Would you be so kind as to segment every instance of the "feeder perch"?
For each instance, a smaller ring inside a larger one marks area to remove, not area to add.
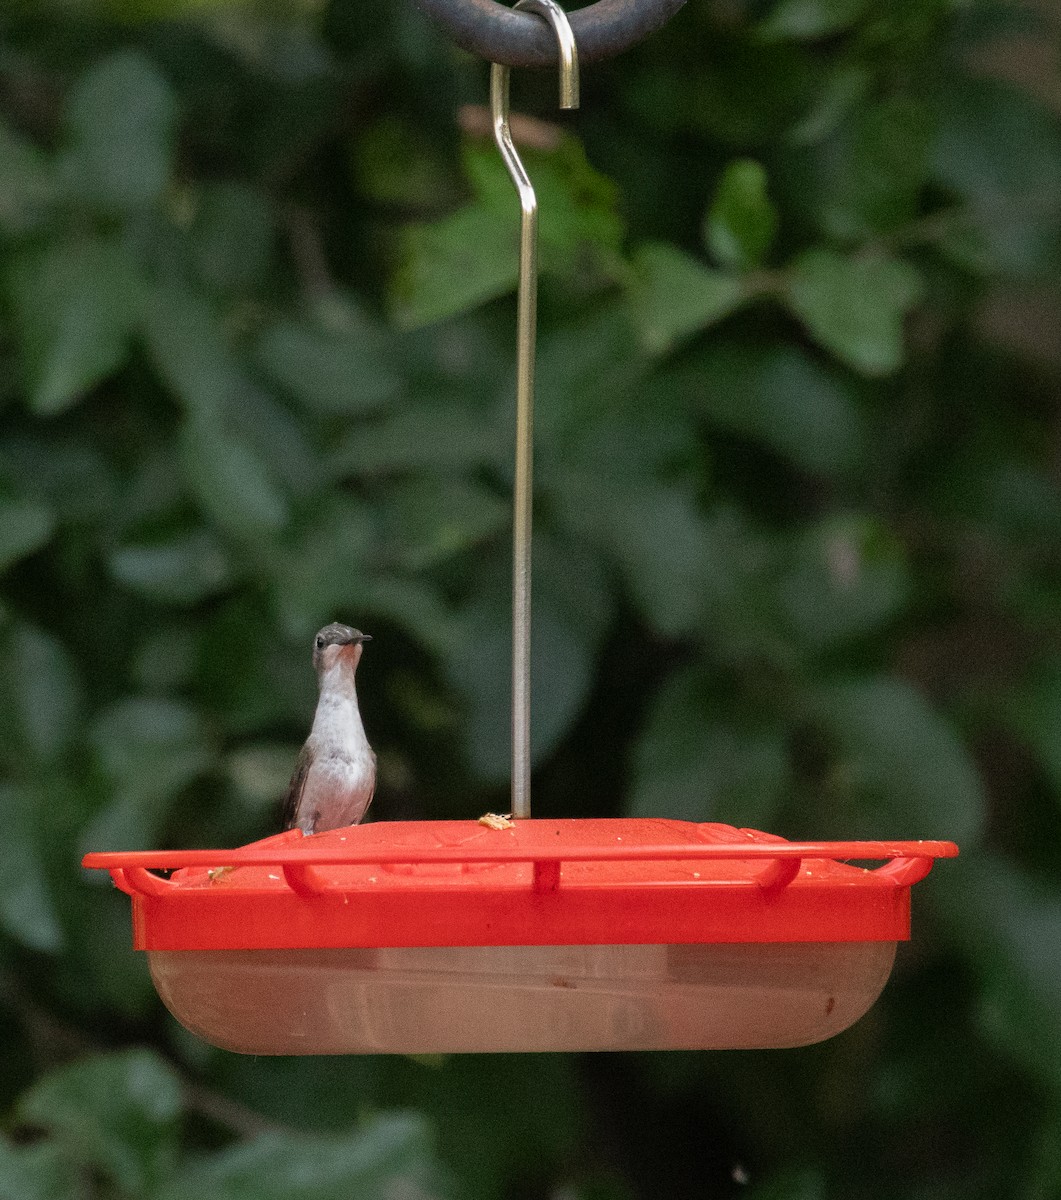
[[[376,823],[305,837],[295,830],[236,850],[90,854],[84,865],[107,869],[132,899],[135,947],[146,951],[157,990],[178,1021],[206,1040],[231,1051],[259,1054],[686,1049],[800,1046],[830,1037],[856,1021],[876,999],[890,974],[897,942],[909,938],[910,887],[957,847],[947,842],[798,843],[726,825],[647,819],[533,820],[495,831],[470,821]],[[873,871],[841,860],[891,860]],[[168,880],[152,871],[177,868]]]
[[[513,578],[512,822],[385,822],[305,836],[297,829],[238,849],[89,854],[85,866],[106,869],[132,900],[134,945],[148,954],[152,977],[165,1004],[187,1028],[219,1047],[250,1054],[414,1053],[791,1047],[813,1043],[844,1030],[871,1006],[890,975],[897,942],[909,938],[910,887],[928,873],[934,859],[958,853],[952,842],[792,842],[752,830],[658,819],[530,820],[530,669],[532,440],[537,200],[509,135],[507,67],[494,65],[490,76],[494,134],[521,202]],[[650,26],[680,6],[682,0],[597,0],[581,20],[602,54],[620,48],[639,6]],[[552,0],[522,0],[514,7],[548,19],[557,38],[563,107],[578,104],[576,45],[565,15]],[[500,62],[539,61],[540,49],[522,14],[504,8],[497,37],[516,39],[497,53]],[[427,9],[481,12],[492,0],[420,0]],[[887,859],[873,871],[853,864]]]

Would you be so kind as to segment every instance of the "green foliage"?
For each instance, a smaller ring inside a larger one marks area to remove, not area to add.
[[[0,794],[4,802],[7,832],[3,851],[0,855],[0,923],[9,937],[35,949],[55,952],[62,945],[62,935],[48,890],[43,878],[43,861],[35,843],[32,826],[32,810],[27,795],[16,788],[6,787]]]
[[[24,1147],[16,1147],[3,1140],[0,1144],[0,1196],[5,1200],[70,1200],[84,1193],[79,1182],[76,1164],[63,1156],[59,1148],[49,1141]]]
[[[440,1174],[431,1144],[430,1133],[422,1119],[410,1115],[379,1116],[353,1134],[340,1137],[307,1137],[281,1133],[265,1134],[216,1155],[186,1173],[159,1193],[161,1200],[192,1200],[205,1194],[224,1200],[237,1200],[252,1195],[263,1200],[340,1200],[353,1195],[371,1200],[383,1200],[396,1195],[413,1195],[427,1199],[444,1195],[438,1186]]]
[[[493,145],[468,144],[462,165],[474,195],[470,203],[434,223],[412,225],[405,230],[400,266],[393,280],[394,310],[399,323],[409,329],[455,315],[513,289],[517,278],[519,223],[512,223],[513,185]],[[549,153],[529,152],[523,155],[539,201],[539,259],[542,271],[560,274],[581,289],[615,274],[622,228],[615,211],[615,187],[588,164],[580,144],[565,135]]]
[[[903,320],[921,292],[917,274],[907,263],[886,259],[854,259],[823,248],[805,252],[794,264],[788,287],[788,302],[817,342],[854,368],[868,375],[890,374],[903,362]]]
[[[17,1113],[22,1121],[50,1132],[61,1149],[76,1161],[88,1163],[114,1181],[121,1194],[150,1194],[175,1167],[177,1121],[181,1107],[180,1086],[171,1069],[149,1051],[135,1051],[80,1060],[43,1078],[23,1096]]]
[[[767,255],[777,231],[777,214],[767,195],[766,173],[761,165],[751,160],[737,160],[728,167],[721,180],[707,217],[705,239],[710,250],[723,265],[735,268],[759,267]]]
[[[701,668],[689,668],[673,676],[657,697],[637,749],[631,811],[632,815],[721,820],[741,827],[768,828],[777,816],[777,807],[790,778],[786,730],[768,715],[743,712],[720,705],[712,693],[711,680]]]
[[[364,6],[349,0],[22,0],[0,15],[0,812],[0,1200],[109,1200],[570,1197],[591,1200],[684,1196],[889,1200],[1061,1193],[1061,850],[1061,584],[1056,345],[1061,231],[1061,129],[1048,80],[1003,81],[1001,43],[1016,35],[1049,46],[1057,19],[991,0],[777,0],[688,6],[640,48],[586,74],[583,113],[554,118],[555,80],[515,73],[514,102],[556,124],[513,122],[541,205],[533,673],[535,809],[548,815],[663,815],[763,827],[791,837],[956,837],[964,852],[914,892],[914,939],[872,1016],[829,1045],[772,1055],[426,1060],[243,1060],[206,1048],[167,1017],[129,940],[126,897],[77,868],[87,847],[238,844],[268,833],[313,705],[308,639],[325,620],[351,619],[375,635],[361,672],[363,711],[381,763],[375,817],[471,817],[504,805],[509,749],[510,504],[518,203],[485,127],[486,69],[438,37],[408,0]]]
[[[863,823],[859,812],[872,808],[875,828],[894,838],[915,819],[928,836],[941,836],[943,829],[965,846],[975,846],[981,832],[984,804],[981,783],[963,747],[945,721],[931,710],[914,690],[898,680],[866,678],[854,683],[843,681],[824,688],[820,701],[822,725],[840,744],[832,785],[845,801],[844,819],[854,828]]]
[[[741,281],[730,275],[708,268],[673,246],[661,243],[648,243],[639,248],[634,261],[635,278],[631,291],[631,298],[646,349],[657,353],[671,349],[675,343],[725,318],[739,306],[742,298]]]
[[[133,1050],[82,1058],[45,1076],[22,1097],[15,1114],[24,1127],[49,1133],[49,1139],[22,1150],[0,1138],[0,1197],[66,1198],[87,1194],[78,1181],[78,1168],[91,1167],[107,1190],[91,1194],[176,1200],[207,1195],[233,1200],[252,1195],[268,1200],[334,1200],[355,1195],[374,1200],[405,1194],[435,1200],[447,1194],[426,1121],[412,1114],[381,1114],[363,1121],[355,1131],[336,1136],[317,1136],[265,1129],[197,1161],[179,1165],[180,1127],[189,1102],[173,1069],[151,1050]]]
[[[58,239],[42,247],[29,249],[13,256],[8,276],[9,291],[21,335],[29,405],[38,415],[51,416],[71,406],[123,364],[129,353],[136,317],[136,276],[128,255],[114,239],[74,237]]]
[[[82,74],[67,100],[65,130],[69,148],[59,161],[59,168],[74,195],[105,212],[135,212],[159,201],[168,183],[176,111],[173,93],[166,80],[149,59],[136,52],[119,52],[103,58]]]

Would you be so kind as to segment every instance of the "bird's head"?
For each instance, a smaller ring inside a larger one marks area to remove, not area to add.
[[[313,661],[318,677],[340,663],[355,671],[362,653],[363,644],[372,639],[369,635],[342,623],[332,623],[320,629],[314,638]]]

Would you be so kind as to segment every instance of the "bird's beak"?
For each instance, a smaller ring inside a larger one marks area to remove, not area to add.
[[[362,633],[358,641],[363,643],[372,640],[372,635]]]

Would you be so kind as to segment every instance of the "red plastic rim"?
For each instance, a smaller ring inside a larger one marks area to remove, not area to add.
[[[238,849],[95,853],[85,856],[84,866],[110,870],[115,883],[132,897],[135,947],[142,950],[271,949],[420,946],[890,941],[909,938],[909,887],[929,872],[934,859],[958,854],[952,842],[790,842],[766,833],[727,826],[647,819],[529,820],[498,831],[476,822],[384,822],[305,837],[294,830]],[[877,859],[890,860],[873,871],[850,863]],[[169,879],[152,872],[175,870]]]

